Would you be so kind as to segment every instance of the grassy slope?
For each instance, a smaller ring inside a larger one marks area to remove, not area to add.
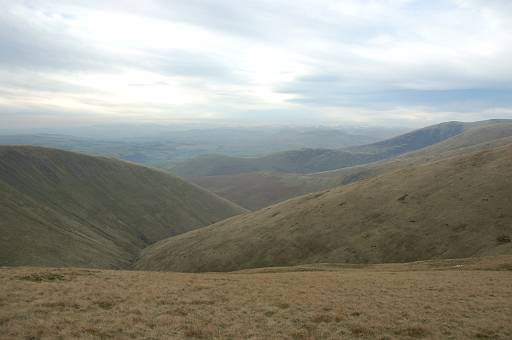
[[[242,273],[216,273],[194,274],[42,268],[0,268],[0,285],[2,289],[0,316],[0,337],[22,339],[132,338],[157,339],[201,338],[206,339],[401,339],[427,338],[434,339],[512,339],[512,256],[392,265],[359,266],[354,268],[327,265],[292,268],[260,269]]]
[[[403,169],[349,185],[300,197],[254,212],[231,218],[208,227],[164,240],[146,248],[136,266],[141,269],[184,271],[227,271],[245,268],[290,265],[319,262],[342,262],[357,263],[402,262],[434,258],[447,258],[512,253],[512,243],[499,241],[500,236],[512,237],[512,175],[512,144]]]
[[[436,159],[440,159],[463,153],[505,144],[512,142],[512,122],[486,125],[468,126],[464,132],[441,142],[411,153],[387,160],[351,167],[308,175],[254,172],[230,175],[188,177],[187,179],[213,192],[250,210],[254,210],[274,204],[287,199],[308,193],[324,190],[381,174],[393,170],[423,163]]]
[[[309,193],[334,187],[338,184],[337,179],[319,177],[305,175],[289,174],[282,174],[262,172],[252,172],[233,175],[210,176],[198,177],[187,177],[186,179],[217,194],[250,210],[256,210],[285,200],[294,197]]]
[[[448,122],[421,129],[377,143],[343,149],[310,149],[294,150],[270,154],[262,157],[246,158],[215,155],[207,155],[195,158],[182,162],[170,170],[181,176],[200,176],[231,175],[259,171],[267,171],[293,173],[308,173],[335,169],[363,164],[395,156],[423,148],[459,134],[464,131],[466,124],[459,122]]]
[[[60,150],[23,146],[1,146],[0,152],[0,265],[37,265],[60,266],[126,267],[142,248],[161,239],[207,225],[242,212],[241,208],[191,184],[162,172],[109,158],[93,157]]]

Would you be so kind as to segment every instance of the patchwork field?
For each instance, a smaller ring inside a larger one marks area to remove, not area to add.
[[[362,265],[323,265],[258,269],[229,273],[212,273],[194,274],[151,272],[21,267],[0,269],[0,339],[20,338],[30,339],[109,338],[124,339],[134,338],[157,339],[191,338],[212,339],[307,339],[330,338],[405,339],[425,338],[432,339],[512,339],[512,256],[488,257],[490,258],[418,262],[410,264]]]

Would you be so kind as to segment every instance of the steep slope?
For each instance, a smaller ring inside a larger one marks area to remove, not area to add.
[[[307,175],[293,174],[253,172],[230,175],[187,177],[188,180],[208,189],[225,198],[251,210],[255,210],[267,206],[307,193],[324,190],[381,174],[407,166],[415,165],[456,155],[505,144],[512,142],[512,122],[495,122],[488,124],[467,124],[464,132],[428,147],[393,158],[361,165]]]
[[[191,159],[178,164],[169,170],[182,176],[200,176],[231,175],[250,172],[263,171],[294,173],[304,174],[341,168],[377,161],[420,149],[439,142],[464,132],[466,124],[461,122],[446,122],[421,129],[380,142],[371,144],[343,149],[306,149],[286,151],[253,158],[231,157],[216,155],[207,155]]]
[[[0,265],[86,266],[93,267],[126,267],[142,248],[161,239],[207,225],[242,212],[241,208],[196,186],[162,172],[113,159],[89,156],[60,150],[22,146],[0,146]]]
[[[369,179],[326,191],[303,196],[251,213],[228,219],[207,227],[164,240],[146,249],[136,266],[141,269],[184,271],[226,271],[255,267],[278,266],[320,262],[372,263],[389,262],[402,262],[429,259],[451,258],[512,253],[512,211],[512,144],[402,169]]]
[[[361,153],[363,152],[381,155],[382,158],[390,157],[421,149],[440,142],[464,132],[465,130],[472,123],[467,123],[452,121],[430,126],[420,129],[392,138],[379,142],[367,145],[353,147],[346,149],[354,152]]]

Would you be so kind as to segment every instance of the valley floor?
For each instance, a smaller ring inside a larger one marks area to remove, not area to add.
[[[122,271],[67,268],[0,268],[0,338],[53,339],[86,338],[137,338],[154,339],[179,338],[262,339],[303,338],[308,339],[329,338],[410,339],[418,338],[451,339],[471,338],[484,339],[512,339],[512,255],[491,258],[455,260],[406,264],[362,266],[322,265],[285,268],[270,268],[231,273],[212,273],[198,274]]]

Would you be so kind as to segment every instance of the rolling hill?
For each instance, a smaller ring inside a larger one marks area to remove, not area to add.
[[[463,132],[436,144],[392,158],[366,164],[312,174],[301,174],[253,172],[230,175],[186,177],[186,179],[216,193],[220,196],[251,210],[255,210],[304,194],[324,190],[381,174],[385,172],[465,153],[506,144],[512,142],[512,121],[488,121],[479,123],[467,124]]]
[[[180,176],[202,176],[231,175],[250,172],[262,171],[306,174],[309,173],[330,170],[373,162],[420,149],[440,142],[463,132],[472,123],[452,122],[446,122],[416,130],[381,142],[342,149],[304,149],[279,152],[260,157],[239,157],[216,155],[204,155],[179,163],[169,170]]]
[[[364,263],[401,262],[430,259],[440,259],[512,253],[512,211],[512,143],[427,163],[406,167],[348,185],[295,198],[255,212],[233,217],[210,226],[161,241],[145,249],[136,264],[137,269],[195,272],[206,271],[227,271],[258,267],[283,266],[322,262]]]
[[[243,209],[203,189],[160,171],[109,158],[95,157],[60,150],[25,146],[0,146],[0,265],[80,266],[110,268],[127,267],[142,248],[164,238],[195,229],[243,212]]]
[[[162,168],[170,167],[176,162],[182,161],[199,155],[215,153],[233,156],[256,156],[268,153],[307,147],[312,148],[335,148],[346,147],[378,141],[398,133],[393,129],[353,129],[349,132],[346,128],[338,128],[306,127],[302,128],[268,127],[249,128],[239,127],[228,128],[180,129],[173,129],[163,126],[128,126],[115,128],[104,127],[63,130],[69,135],[53,133],[3,134],[0,130],[0,145],[32,145],[78,152],[96,156],[107,156]]]

